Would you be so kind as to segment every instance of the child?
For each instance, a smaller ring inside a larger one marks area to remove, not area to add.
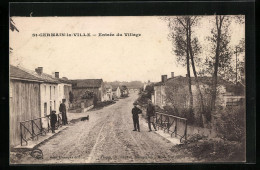
[[[50,119],[51,126],[52,132],[53,133],[55,133],[55,125],[57,121],[57,117],[55,113],[57,112],[54,110],[51,112]]]

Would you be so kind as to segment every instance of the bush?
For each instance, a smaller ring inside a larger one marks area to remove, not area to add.
[[[246,131],[245,122],[245,108],[243,107],[239,107],[235,108],[228,108],[224,109],[219,112],[221,115],[219,119],[217,119],[216,124],[216,128],[220,135],[225,139],[232,141],[236,141],[243,142],[245,139],[245,129]]]
[[[194,121],[195,117],[194,116],[194,111],[189,109],[189,108],[178,109],[170,106],[164,106],[163,111],[164,109],[164,113],[171,115],[180,117],[188,119],[187,120],[188,124],[190,124],[190,125],[195,123],[197,121]]]

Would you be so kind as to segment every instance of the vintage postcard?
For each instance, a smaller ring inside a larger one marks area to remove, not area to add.
[[[10,129],[10,164],[78,164],[101,163],[197,163],[220,162],[246,162],[246,152],[245,63],[245,15],[223,15],[119,16],[35,17],[32,12],[29,17],[11,16],[9,33],[10,37],[10,111],[9,115]]]

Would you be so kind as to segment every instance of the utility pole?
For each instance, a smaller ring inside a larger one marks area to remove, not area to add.
[[[236,47],[236,85],[237,83],[237,45]]]

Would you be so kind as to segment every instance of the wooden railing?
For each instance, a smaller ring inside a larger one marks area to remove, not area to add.
[[[164,130],[164,132],[166,131],[169,133],[171,133],[171,138],[174,134],[175,136],[176,137],[180,136],[180,141],[182,144],[183,140],[186,140],[187,138],[187,120],[188,119],[175,116],[162,113],[158,112],[156,112],[156,117],[155,115],[156,121],[156,125],[158,128],[158,129],[160,128]]]
[[[44,135],[51,130],[50,123],[50,115],[48,115],[46,116],[24,121],[20,122],[20,132],[21,146],[23,146],[23,142],[25,142],[27,146],[28,144],[28,140],[38,140],[38,138],[41,134],[42,137]],[[57,120],[58,118],[56,125],[56,129],[62,125],[61,113],[57,114]],[[44,119],[45,120],[47,120],[47,128],[42,127]]]

